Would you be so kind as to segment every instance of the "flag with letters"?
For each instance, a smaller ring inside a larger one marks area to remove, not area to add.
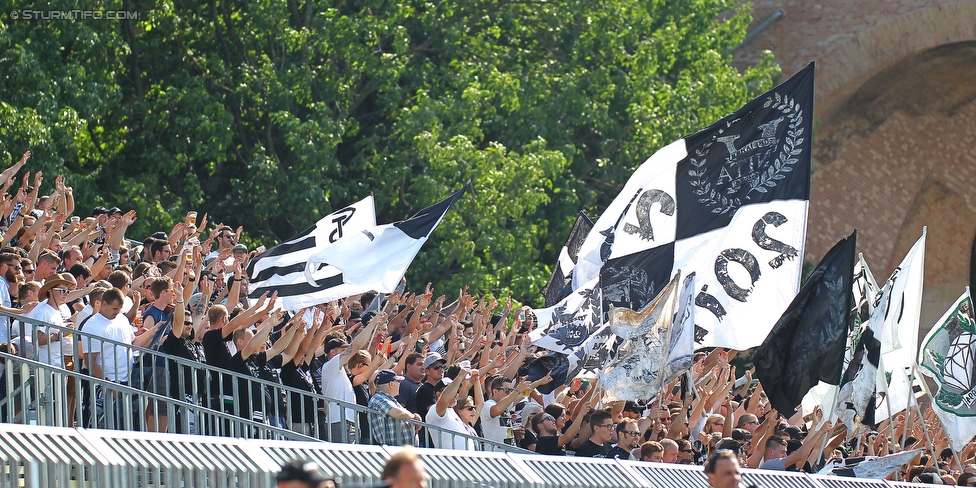
[[[306,299],[306,306],[369,291],[384,293],[393,292],[420,249],[448,212],[468,188],[467,184],[446,198],[428,207],[406,220],[371,227],[347,236],[330,246],[309,257],[304,272],[307,287],[315,290],[311,297]]]
[[[601,277],[605,311],[614,305],[639,311],[660,292],[679,268],[697,275],[695,340],[698,347],[719,346],[742,350],[759,345],[799,290],[810,187],[810,146],[813,117],[814,67],[812,63],[789,79],[703,130],[660,149],[640,166],[594,225],[579,251],[579,261],[572,274],[575,289],[597,276]]]
[[[371,195],[353,204],[336,211],[322,218],[299,235],[272,248],[253,259],[248,265],[249,289],[248,298],[256,299],[266,292],[278,292],[279,303],[285,310],[296,311],[304,307],[321,303],[328,300],[318,301],[316,295],[322,289],[310,285],[304,274],[307,260],[315,254],[327,248],[346,236],[361,232],[376,225],[373,195]]]

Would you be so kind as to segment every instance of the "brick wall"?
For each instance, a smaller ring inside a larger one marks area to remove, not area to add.
[[[830,247],[854,228],[859,228],[859,247],[879,280],[886,278],[919,236],[923,225],[928,228],[921,336],[968,284],[970,250],[976,231],[976,63],[947,62],[942,65],[897,64],[911,58],[926,58],[933,49],[976,40],[976,0],[810,0],[753,0],[753,28],[779,9],[786,14],[735,52],[735,64],[741,68],[754,63],[763,49],[772,50],[787,76],[813,60],[817,61],[815,156],[805,260],[816,263]],[[929,76],[928,84],[902,81],[903,86],[885,91],[883,85],[895,66],[899,72]],[[948,84],[954,87],[934,96],[928,91]],[[956,70],[950,77],[931,70]],[[861,117],[864,111],[873,111],[873,117]],[[919,93],[930,95],[920,101]]]

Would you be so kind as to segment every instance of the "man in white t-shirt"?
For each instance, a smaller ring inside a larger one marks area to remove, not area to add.
[[[45,281],[38,293],[38,300],[42,301],[36,305],[26,317],[58,326],[65,326],[64,318],[59,308],[68,292],[69,281],[58,278],[52,278]],[[30,334],[36,353],[38,362],[58,367],[63,367],[62,358],[61,331],[45,326],[36,326],[28,323],[26,330]]]
[[[485,402],[480,415],[484,437],[490,440],[507,444],[514,445],[514,436],[511,411],[509,409],[516,400],[522,396],[525,385],[521,383],[514,389],[510,379],[503,377],[496,377],[490,385],[490,399]],[[491,451],[496,450],[491,446],[486,444],[486,450]]]
[[[322,395],[328,398],[339,400],[352,404],[357,404],[352,384],[344,367],[353,353],[365,347],[374,332],[377,325],[386,323],[388,319],[386,313],[378,313],[370,322],[366,328],[356,336],[351,345],[342,339],[330,339],[326,342],[324,353],[327,359],[321,370],[321,381]],[[330,402],[327,414],[330,426],[329,436],[324,439],[334,442],[354,442],[356,438],[355,429],[356,411],[348,408],[343,408],[335,402]],[[331,304],[327,309],[326,321],[334,320],[337,316],[337,312]]]
[[[470,386],[469,375],[471,370],[463,369],[453,381],[445,377],[436,388],[437,401],[427,412],[426,420],[429,424],[441,428],[445,433],[431,428],[428,432],[435,448],[463,450],[476,450],[474,439],[452,435],[448,432],[472,435],[478,435],[472,428],[464,423],[455,409],[459,393],[462,389],[466,391]],[[479,381],[476,376],[472,381]]]
[[[91,317],[85,324],[85,332],[93,336],[84,338],[84,350],[87,362],[92,376],[127,385],[130,377],[132,357],[132,349],[109,342],[100,341],[96,338],[108,339],[122,343],[132,345],[135,337],[132,327],[124,315],[120,314],[123,303],[123,295],[119,289],[115,288],[104,292],[101,297],[99,312]]]

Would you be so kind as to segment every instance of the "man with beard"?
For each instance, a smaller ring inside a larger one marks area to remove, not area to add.
[[[17,271],[22,269],[19,256],[12,253],[0,253],[0,275],[4,279],[0,279],[0,305],[9,310],[12,307],[10,291],[12,285],[15,290],[18,283],[17,276]],[[6,316],[0,316],[0,343],[10,342],[9,318]]]
[[[583,402],[576,414],[576,418],[565,433],[560,434],[557,425],[557,421],[547,410],[533,417],[531,424],[534,431],[538,432],[539,438],[536,445],[536,453],[548,455],[566,455],[565,447],[577,434],[582,424],[584,418],[590,411],[592,407],[588,402]]]
[[[629,418],[623,418],[617,425],[615,429],[617,436],[618,442],[610,451],[608,458],[614,458],[626,460],[635,458],[632,455],[633,450],[640,447],[640,441],[641,433],[636,420]]]

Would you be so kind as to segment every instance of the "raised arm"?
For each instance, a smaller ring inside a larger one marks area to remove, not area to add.
[[[259,325],[255,334],[245,346],[240,351],[242,359],[246,359],[257,352],[267,339],[276,324],[280,322],[282,312],[278,311],[267,318]],[[274,357],[269,354],[269,357]]]

